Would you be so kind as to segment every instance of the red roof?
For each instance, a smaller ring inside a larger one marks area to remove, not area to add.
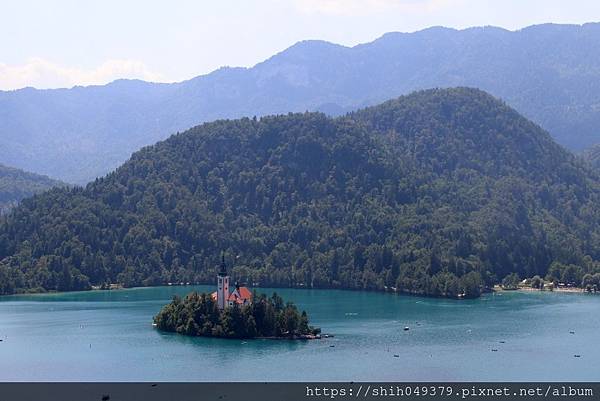
[[[252,294],[250,290],[246,287],[239,287],[239,293],[241,298],[251,300],[252,298]]]
[[[242,304],[246,302],[244,301],[251,301],[252,297],[252,293],[250,291],[247,287],[240,287],[235,289],[235,291],[231,293],[228,299],[230,301],[235,302],[239,304]]]
[[[237,287],[228,297],[228,301],[234,302],[238,304],[243,304],[251,301],[252,297],[252,292],[246,287]],[[215,301],[217,300],[217,293],[216,291],[211,294],[211,298]]]

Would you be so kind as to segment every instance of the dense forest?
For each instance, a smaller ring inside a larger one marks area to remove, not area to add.
[[[0,165],[0,214],[4,213],[9,209],[17,204],[22,199],[56,186],[64,186],[65,184],[47,177]]]
[[[600,179],[590,166],[555,144],[547,133],[492,96],[473,88],[422,91],[334,119],[319,113],[288,114],[257,119],[223,120],[198,126],[138,152],[113,173],[82,188],[61,188],[25,200],[0,222],[0,293],[47,290],[75,290],[112,281],[135,287],[177,282],[213,283],[222,249],[233,268],[233,279],[262,286],[337,288],[383,290],[451,297],[475,297],[513,272],[522,277],[547,276],[551,267],[577,286],[586,274],[600,273]]]
[[[170,304],[165,305],[154,319],[157,328],[164,331],[194,336],[222,337],[243,339],[250,338],[309,338],[320,333],[320,329],[309,326],[308,316],[304,310],[301,314],[292,302],[284,303],[283,299],[275,293],[270,298],[263,294],[253,293],[253,303],[243,306],[235,305],[222,310],[218,309],[210,294],[192,292],[182,299],[176,295]]]
[[[583,158],[588,162],[594,167],[598,169],[600,169],[600,144],[598,144],[586,150],[583,154]]]

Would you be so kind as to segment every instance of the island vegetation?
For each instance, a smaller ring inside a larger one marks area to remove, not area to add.
[[[475,298],[513,273],[521,277],[559,275],[581,284],[584,276],[600,273],[600,177],[589,165],[557,145],[546,132],[485,92],[470,88],[421,91],[335,119],[316,112],[206,123],[136,153],[118,170],[81,188],[59,188],[27,199],[0,220],[0,293],[86,289],[106,283],[119,283],[126,287],[162,285],[169,283],[213,283],[222,249],[233,267],[232,279],[274,287],[362,289],[456,298]]]
[[[235,304],[220,310],[210,294],[193,292],[182,298],[175,296],[172,301],[161,309],[154,319],[155,326],[160,330],[194,336],[218,337],[244,339],[258,338],[289,339],[312,339],[320,337],[320,329],[309,326],[308,316],[304,310],[301,314],[292,302],[284,303],[283,299],[275,292],[271,297],[254,292],[252,304],[241,306]]]

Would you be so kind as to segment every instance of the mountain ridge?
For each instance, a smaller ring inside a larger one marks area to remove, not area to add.
[[[600,22],[589,22],[581,24],[545,23],[536,24],[513,30],[491,25],[475,26],[460,29],[451,27],[441,26],[433,26],[410,32],[394,31],[387,32],[376,38],[370,41],[362,42],[352,46],[348,46],[320,39],[307,39],[301,40],[286,48],[276,53],[264,60],[260,61],[249,67],[239,66],[222,66],[210,72],[179,81],[169,82],[161,82],[147,81],[137,78],[118,78],[105,84],[77,85],[70,87],[48,88],[42,89],[30,86],[15,89],[5,90],[0,89],[0,93],[12,93],[22,91],[52,91],[69,90],[77,88],[82,89],[109,86],[120,83],[140,83],[154,85],[176,85],[185,83],[210,76],[224,70],[250,70],[299,46],[301,47],[307,44],[320,44],[334,48],[353,49],[368,46],[393,36],[406,36],[435,31],[456,32],[496,31],[506,33],[517,33],[547,27],[559,27],[567,29],[578,28],[582,28],[588,26],[599,26]]]
[[[600,61],[600,24],[590,23],[582,25],[543,24],[513,31],[491,27],[456,29],[433,28],[410,33],[389,33],[371,42],[348,47],[317,40],[300,42],[249,68],[227,67],[179,83],[160,84],[123,80],[104,86],[82,87],[61,90],[0,92],[0,133],[6,142],[0,152],[0,162],[82,184],[111,170],[127,159],[133,151],[203,122],[224,118],[308,111],[323,111],[332,115],[338,115],[421,89],[462,86],[477,87],[505,100],[514,108],[549,131],[560,144],[578,152],[597,142],[596,126],[600,123],[600,94],[600,74],[595,67]]]
[[[216,121],[201,125],[140,150],[115,171],[83,188],[57,189],[25,200],[0,222],[0,292],[83,289],[109,282],[119,282],[127,286],[163,284],[169,282],[212,282],[223,249],[236,280],[268,286],[281,286],[381,290],[394,287],[402,292],[449,297],[475,297],[510,273],[580,284],[584,273],[600,272],[600,178],[589,166],[555,143],[549,134],[502,102],[480,90],[459,88],[422,91],[333,119],[316,112]]]

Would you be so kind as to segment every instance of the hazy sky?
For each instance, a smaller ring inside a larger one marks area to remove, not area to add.
[[[459,28],[487,25],[501,26],[513,30],[537,23],[578,23],[600,21],[600,1],[596,0],[256,0],[171,1],[159,0],[104,0],[100,1],[62,0],[45,1],[19,0],[0,0],[0,88],[5,90],[30,86],[44,88],[105,83],[120,77],[170,82],[183,80],[209,72],[221,66],[251,66],[303,39],[321,39],[349,46],[373,40],[389,31],[409,32],[436,25]]]

